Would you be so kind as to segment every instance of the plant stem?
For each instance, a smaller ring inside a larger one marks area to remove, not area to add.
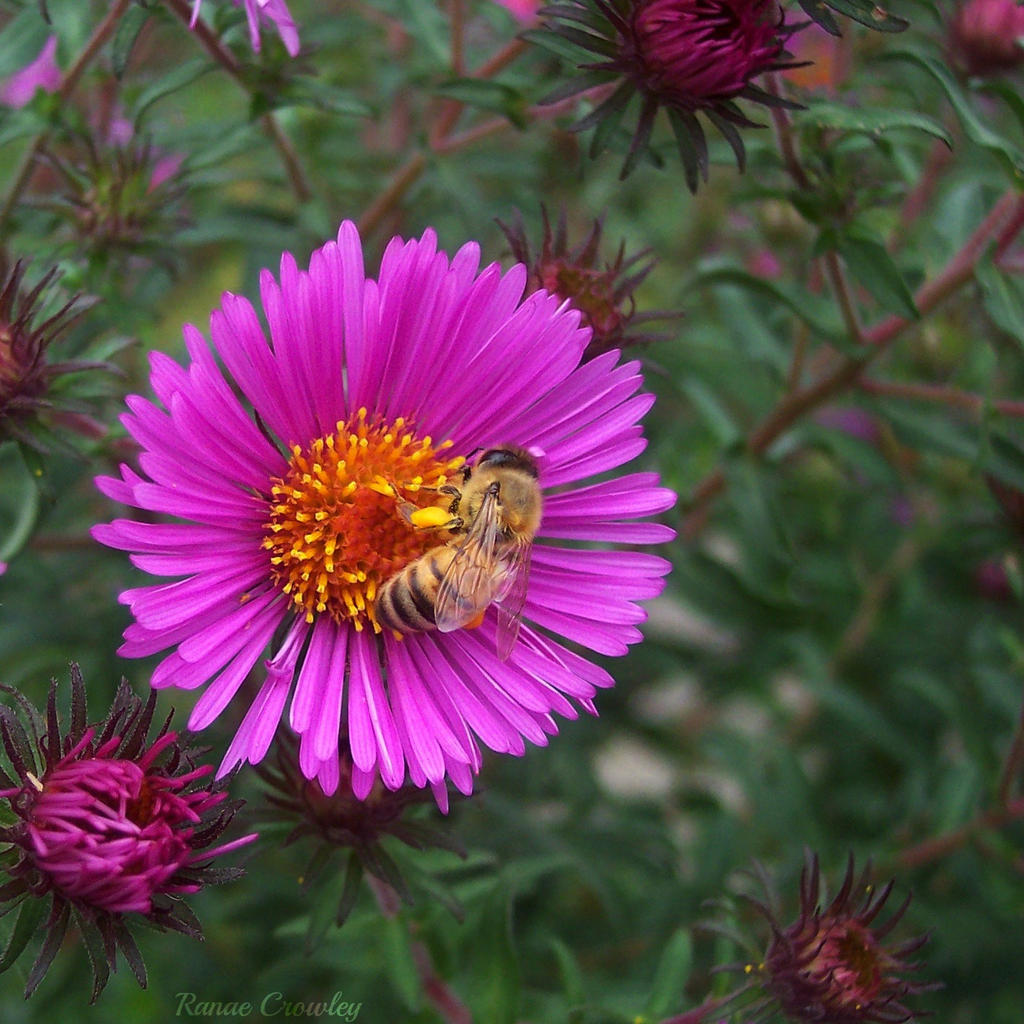
[[[455,994],[443,979],[437,975],[428,949],[422,942],[413,942],[412,947],[413,959],[419,974],[425,996],[446,1024],[473,1024],[471,1012]]]
[[[57,97],[62,104],[69,99],[85,71],[113,33],[119,21],[133,0],[117,0],[110,7],[102,21],[93,32],[79,56],[62,77],[56,91]],[[48,142],[51,132],[47,129],[36,136],[23,157],[0,211],[0,236],[2,236],[11,212],[30,180],[38,157]]]
[[[810,189],[810,183],[800,159],[788,111],[784,108],[772,107],[771,114],[776,141],[786,169],[796,185],[802,189]],[[783,90],[778,73],[771,73],[766,76],[767,91],[777,98],[783,98]]]
[[[201,18],[191,25],[191,10],[188,0],[168,0],[168,4],[181,21],[191,29],[209,55],[248,93],[248,87],[238,61]],[[260,119],[261,126],[278,151],[296,200],[301,204],[311,200],[313,192],[295,149],[272,113],[265,113]]]
[[[392,208],[396,206],[425,169],[427,162],[426,156],[422,153],[416,153],[408,159],[394,176],[388,186],[362,215],[357,222],[360,235],[365,238],[376,229]]]
[[[870,635],[886,601],[895,584],[910,568],[921,554],[920,544],[914,536],[904,536],[880,571],[867,582],[857,610],[841,636],[831,662],[831,672],[835,672],[863,647]]]
[[[943,835],[937,836],[907,848],[898,853],[895,859],[900,866],[906,868],[918,867],[943,857],[965,845],[981,831],[998,828],[1024,817],[1024,798],[1009,802],[1004,806],[979,813],[972,821]]]
[[[464,42],[464,25],[465,19],[464,0],[450,0],[451,32],[451,60],[453,73],[457,76],[463,76],[465,69]]]
[[[484,121],[457,134],[451,133],[465,106],[461,101],[449,100],[442,105],[434,123],[427,132],[430,149],[437,155],[448,154],[514,126],[505,118],[499,117]],[[420,151],[408,157],[394,175],[385,189],[362,214],[357,223],[361,234],[365,237],[377,228],[389,213],[402,199],[426,168],[428,163],[426,155]],[[506,45],[471,74],[472,78],[486,79],[504,68],[527,48],[527,44],[518,39]],[[550,119],[557,116],[576,102],[580,97],[575,96],[556,104],[530,107],[525,116],[530,120]],[[587,94],[598,95],[608,87],[602,85]]]
[[[865,355],[847,357],[834,371],[801,390],[785,393],[771,412],[748,436],[745,450],[754,455],[760,455],[799,418],[856,382],[865,368],[914,322],[893,314],[863,334],[863,342],[871,349]],[[1008,243],[1023,226],[1024,197],[1012,189],[1003,195],[976,230],[938,275],[923,284],[915,296],[915,305],[922,315],[926,314],[973,277],[978,260],[994,239]],[[691,538],[702,529],[707,519],[707,506],[728,486],[724,470],[718,467],[702,479],[693,489],[682,528],[683,536]]]
[[[1024,763],[1024,706],[1022,706],[1018,719],[1013,739],[1002,770],[997,790],[997,797],[1000,804],[1004,806],[1009,806],[1012,792],[1016,778],[1019,774]]]
[[[822,257],[826,275],[840,308],[850,341],[859,345],[863,340],[863,331],[848,280],[838,255],[834,250],[828,250]]]
[[[861,378],[857,383],[858,389],[872,394],[938,403],[975,412],[979,412],[988,406],[1009,417],[1024,417],[1024,401],[1014,400],[989,400],[983,396],[961,390],[948,385],[920,383],[885,381],[872,378]]]

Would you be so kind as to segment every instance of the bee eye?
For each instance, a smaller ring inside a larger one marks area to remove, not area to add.
[[[516,455],[506,449],[493,449],[484,453],[479,460],[480,465],[507,465],[517,461]]]

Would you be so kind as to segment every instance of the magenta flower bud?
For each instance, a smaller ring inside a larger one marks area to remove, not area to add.
[[[578,65],[585,73],[576,92],[591,88],[605,80],[619,84],[576,128],[601,125],[594,138],[598,149],[616,134],[613,130],[635,93],[641,97],[640,115],[621,175],[628,175],[646,147],[658,109],[664,109],[671,120],[690,191],[695,191],[700,177],[707,177],[708,157],[706,136],[696,113],[706,116],[731,145],[741,170],[745,161],[745,149],[738,128],[756,126],[735,102],[739,99],[765,104],[796,106],[759,89],[752,81],[762,73],[794,67],[784,49],[793,29],[786,26],[783,11],[774,0],[570,0],[547,9],[548,28],[572,46],[592,52],[598,60]]]
[[[37,437],[39,424],[45,420],[49,427],[70,427],[77,432],[77,425],[59,422],[66,411],[49,389],[53,381],[63,375],[91,369],[114,369],[108,364],[79,361],[51,362],[47,360],[47,348],[92,304],[75,296],[58,309],[45,313],[47,294],[57,275],[57,269],[51,269],[30,289],[24,286],[26,264],[19,259],[6,274],[0,260],[0,442],[14,438],[43,452],[47,446]]]
[[[57,91],[61,81],[61,72],[56,62],[57,36],[52,34],[47,40],[39,54],[32,62],[8,78],[0,89],[0,104],[12,108],[21,108],[30,102],[39,88],[50,93]]]
[[[997,74],[1012,70],[1024,64],[1024,7],[1015,0],[968,0],[959,9],[953,18],[950,29],[953,51],[969,74],[981,76]]]
[[[680,314],[654,310],[637,315],[634,293],[654,267],[655,261],[648,258],[650,250],[642,250],[626,258],[624,243],[620,245],[614,261],[601,263],[599,255],[603,224],[601,220],[595,220],[587,237],[574,248],[569,247],[566,217],[564,209],[553,231],[546,209],[542,208],[543,234],[539,253],[533,251],[519,215],[511,226],[498,221],[516,259],[527,267],[530,273],[528,285],[531,291],[542,289],[570,302],[581,314],[581,323],[592,330],[591,340],[584,352],[584,361],[613,349],[622,349],[663,339],[665,335],[636,329],[652,321],[678,318]]]
[[[779,33],[782,14],[773,0],[641,0],[632,13],[630,33],[636,63],[633,71],[643,89],[671,106],[689,110],[704,109],[741,94],[755,76],[775,66],[785,47]]]
[[[107,959],[93,958],[94,999],[102,989],[120,947],[141,984],[145,984],[145,969],[124,915],[141,915],[155,926],[201,937],[196,919],[180,897],[241,873],[235,869],[211,868],[210,861],[256,839],[255,833],[212,847],[230,822],[238,803],[228,803],[224,788],[200,783],[214,770],[208,765],[195,766],[165,722],[152,743],[148,738],[155,708],[155,693],[145,704],[123,682],[105,721],[87,728],[85,690],[78,668],[73,664],[70,728],[63,732],[57,711],[56,682],[51,687],[45,718],[45,734],[37,737],[33,723],[44,720],[19,693],[12,691],[30,726],[27,730],[12,706],[0,705],[0,735],[7,766],[0,768],[0,798],[13,814],[13,824],[0,828],[0,844],[9,844],[18,856],[7,872],[10,880],[0,888],[0,912],[36,898],[51,897],[51,910],[44,926],[49,934],[29,974],[25,996],[30,995],[49,968],[72,916],[92,949],[103,949]]]
[[[198,880],[181,878],[181,872],[194,861],[223,853],[255,838],[253,834],[212,851],[192,848],[201,816],[228,798],[226,792],[212,793],[204,789],[183,792],[185,786],[213,772],[210,765],[170,778],[153,766],[159,755],[177,742],[176,733],[166,733],[139,758],[128,760],[111,756],[121,742],[116,736],[89,754],[96,732],[90,729],[73,749],[38,781],[32,775],[22,794],[27,810],[28,857],[37,869],[64,898],[105,912],[152,914],[154,896],[163,893],[195,893],[202,887]]]

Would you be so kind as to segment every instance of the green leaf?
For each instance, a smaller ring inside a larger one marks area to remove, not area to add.
[[[289,106],[314,108],[337,116],[368,117],[373,116],[373,110],[367,103],[352,94],[347,88],[343,88],[326,81],[308,76],[300,76],[288,81],[284,87],[273,94],[261,93],[254,95],[253,118],[258,114]]]
[[[1009,170],[1016,179],[1024,178],[1024,153],[1011,142],[990,129],[975,113],[969,99],[964,93],[959,83],[950,72],[947,65],[929,56],[910,50],[900,50],[883,53],[879,59],[893,59],[912,63],[928,73],[943,89],[965,132],[971,141],[995,155]]]
[[[420,975],[417,969],[407,927],[401,916],[383,919],[381,927],[385,956],[386,971],[404,1005],[412,1012],[418,1011],[422,997]]]
[[[6,23],[0,35],[0,78],[4,78],[24,67],[36,58],[48,38],[53,32],[53,28],[43,20],[36,4],[29,4],[15,17]]]
[[[997,268],[989,257],[980,261],[976,268],[975,274],[981,288],[984,307],[996,325],[1024,346],[1024,282],[1019,276],[1006,273]]]
[[[557,960],[569,1011],[569,1024],[576,1024],[583,1020],[583,1008],[587,1000],[587,993],[584,978],[575,954],[563,941],[557,938],[551,938],[550,947]]]
[[[15,110],[0,108],[0,147],[19,139],[36,135],[49,130],[52,126],[50,121],[40,108],[48,105],[32,102],[19,109]]]
[[[688,928],[678,928],[665,946],[657,968],[644,1014],[654,1020],[663,1017],[678,1005],[684,987],[690,974],[692,962],[692,941]]]
[[[972,462],[977,458],[978,450],[977,429],[950,417],[947,410],[911,408],[902,400],[894,399],[885,403],[884,413],[897,436],[902,442],[921,452],[930,452],[945,457],[957,458]]]
[[[1003,435],[993,431],[987,436],[987,448],[983,469],[1005,483],[1024,492],[1024,452],[1018,442],[1011,440]]]
[[[695,376],[680,382],[680,388],[691,401],[696,412],[712,432],[721,447],[727,449],[737,444],[743,436],[743,432],[714,390]]]
[[[132,112],[137,125],[141,126],[143,119],[149,108],[162,99],[184,88],[214,69],[215,65],[207,58],[194,57],[175,66],[142,92],[137,99]]]
[[[819,244],[837,250],[853,277],[867,290],[883,309],[909,320],[919,319],[920,315],[914,303],[912,294],[901,273],[879,237],[862,225],[857,225],[841,230],[829,229],[822,233]]]
[[[992,79],[978,82],[975,87],[978,92],[999,96],[1006,103],[1017,120],[1019,126],[1024,129],[1024,99],[1017,88],[1006,81],[999,79]]]
[[[790,286],[756,276],[738,267],[719,264],[700,269],[689,284],[691,288],[695,286],[713,286],[717,284],[733,284],[764,295],[786,306],[818,335],[831,341],[842,347],[846,342],[847,336],[836,309],[830,300],[797,287]],[[844,350],[851,348],[847,343]]]
[[[420,0],[402,0],[403,19],[409,23],[412,34],[418,42],[424,44],[437,63],[448,66],[452,60],[449,41],[450,35],[445,15],[438,5],[424,3]]]
[[[520,34],[520,38],[560,56],[576,65],[582,64],[593,60],[593,55],[589,50],[570,42],[554,32],[537,30],[530,30]]]
[[[330,927],[335,923],[339,904],[343,897],[350,871],[343,871],[334,863],[336,850],[324,845],[318,847],[304,874],[304,885],[312,897],[309,901],[310,910],[303,942],[303,948],[308,956],[320,945]],[[329,874],[324,872],[329,865],[332,869]]]
[[[910,23],[905,19],[888,14],[876,0],[821,0],[825,5],[832,10],[845,15],[869,28],[884,32],[903,32]]]
[[[518,1019],[521,994],[520,968],[512,934],[511,915],[512,905],[510,895],[498,886],[485,902],[483,918],[475,938],[473,954],[473,974],[476,982],[472,1007],[474,1011],[473,1019],[495,1024],[513,1024]]]
[[[918,112],[860,105],[855,107],[829,102],[814,102],[805,109],[793,112],[792,117],[795,124],[801,127],[810,126],[877,136],[889,131],[900,129],[918,130],[939,139],[952,149],[952,137],[936,120]]]
[[[2,954],[0,954],[0,974],[12,966],[24,950],[34,934],[43,918],[46,908],[44,899],[28,896],[22,900],[14,926]]]
[[[835,36],[841,35],[839,25],[829,12],[826,6],[818,0],[798,0],[799,5],[805,14],[825,30]]]
[[[434,91],[437,95],[456,100],[472,107],[497,113],[507,117],[510,122],[520,129],[526,128],[526,114],[528,103],[525,96],[517,89],[496,81],[467,78],[457,78],[441,82]]]
[[[142,29],[152,12],[141,5],[133,5],[124,13],[119,22],[112,46],[112,65],[115,76],[120,80],[123,75],[135,43]]]
[[[40,492],[16,446],[8,445],[0,448],[0,523],[4,524],[0,531],[0,562],[7,562],[22,549],[31,535],[40,511]]]
[[[342,927],[354,907],[360,891],[363,874],[362,864],[356,852],[351,850],[345,873],[342,891],[336,906],[335,923],[337,927]]]

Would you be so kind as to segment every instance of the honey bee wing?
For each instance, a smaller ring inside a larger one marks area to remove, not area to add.
[[[506,577],[495,554],[500,531],[497,496],[491,493],[487,493],[463,543],[459,546],[439,586],[434,609],[437,628],[442,632],[450,632],[464,626],[487,608],[494,600]]]
[[[498,594],[497,651],[499,658],[503,661],[507,660],[517,640],[527,593],[532,551],[532,544],[529,539],[520,538],[503,560],[506,564],[506,578]]]

